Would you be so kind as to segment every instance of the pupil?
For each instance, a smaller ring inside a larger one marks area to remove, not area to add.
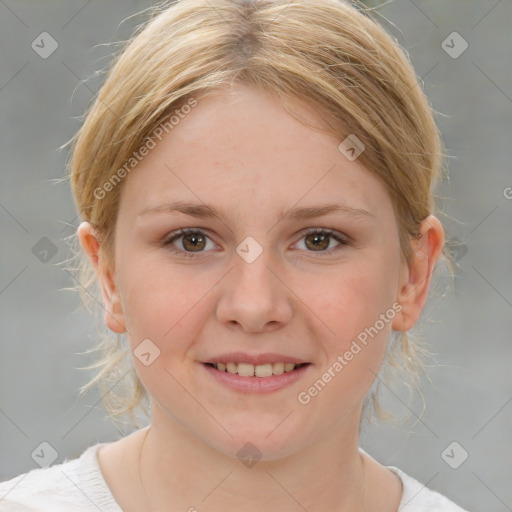
[[[188,235],[184,237],[184,245],[185,243],[186,245],[187,241],[192,241],[190,245],[194,248],[200,248],[201,240],[204,237],[193,234],[192,235]]]
[[[311,235],[314,241],[313,243],[313,247],[323,249],[327,248],[329,244],[328,240],[329,236],[330,235],[318,234],[313,234],[315,235]],[[327,240],[327,244],[325,243]]]

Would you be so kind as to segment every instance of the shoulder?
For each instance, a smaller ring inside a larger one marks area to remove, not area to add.
[[[34,469],[7,481],[0,482],[0,511],[5,512],[51,512],[70,511],[83,512],[97,509],[107,512],[121,512],[120,508],[116,506],[103,478],[97,461],[96,452],[103,442],[90,447],[78,458],[64,461],[63,463],[45,468]]]
[[[444,512],[467,512],[443,495],[429,489],[425,486],[399,469],[393,466],[384,466],[398,475],[402,481],[403,487],[403,493],[399,508],[400,512],[425,512],[429,511]]]

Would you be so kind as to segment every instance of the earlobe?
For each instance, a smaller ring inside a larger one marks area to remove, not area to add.
[[[400,313],[393,319],[392,328],[398,331],[406,331],[412,328],[418,321],[426,301],[435,264],[441,254],[445,239],[444,230],[440,221],[435,217],[431,215],[420,224],[420,236],[411,242],[413,255],[412,260],[403,270],[397,300],[402,306]]]
[[[120,334],[126,332],[126,326],[123,313],[121,300],[118,288],[115,282],[114,273],[108,267],[101,252],[101,241],[97,233],[93,227],[89,222],[82,222],[79,227],[77,233],[80,243],[92,264],[101,288],[104,310],[105,312],[104,317],[107,327],[112,331]]]

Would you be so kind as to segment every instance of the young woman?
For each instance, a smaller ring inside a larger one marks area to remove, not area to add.
[[[123,397],[107,394],[106,405],[113,415],[134,411],[145,395],[150,399],[151,424],[117,441],[93,445],[77,459],[30,472],[2,484],[1,510],[104,511],[351,511],[462,511],[458,506],[394,467],[384,467],[358,447],[362,411],[370,404],[378,372],[393,359],[414,368],[416,355],[405,334],[416,324],[426,301],[432,273],[444,245],[444,231],[434,212],[431,190],[441,165],[441,143],[432,112],[405,54],[376,22],[341,0],[183,0],[161,6],[116,60],[75,141],[69,178],[82,222],[76,234],[86,257],[82,282],[88,294],[96,277],[106,326],[118,339],[104,339],[100,375],[105,390],[133,374],[119,371],[127,351],[135,371],[130,394]]]

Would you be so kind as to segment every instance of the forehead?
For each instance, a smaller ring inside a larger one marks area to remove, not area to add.
[[[342,199],[352,207],[369,210],[381,208],[390,201],[382,182],[357,161],[351,161],[339,151],[340,138],[326,132],[321,117],[305,104],[296,101],[289,104],[307,124],[302,123],[288,113],[279,101],[268,93],[246,86],[239,86],[204,97],[197,97],[197,105],[186,114],[182,114],[177,122],[130,174],[123,185],[122,203],[129,201],[132,210],[139,212],[169,199],[176,200],[188,199],[209,204],[221,204],[239,210],[256,208],[260,211],[265,208],[288,209],[296,203],[334,202]],[[306,124],[322,129],[318,130]]]

